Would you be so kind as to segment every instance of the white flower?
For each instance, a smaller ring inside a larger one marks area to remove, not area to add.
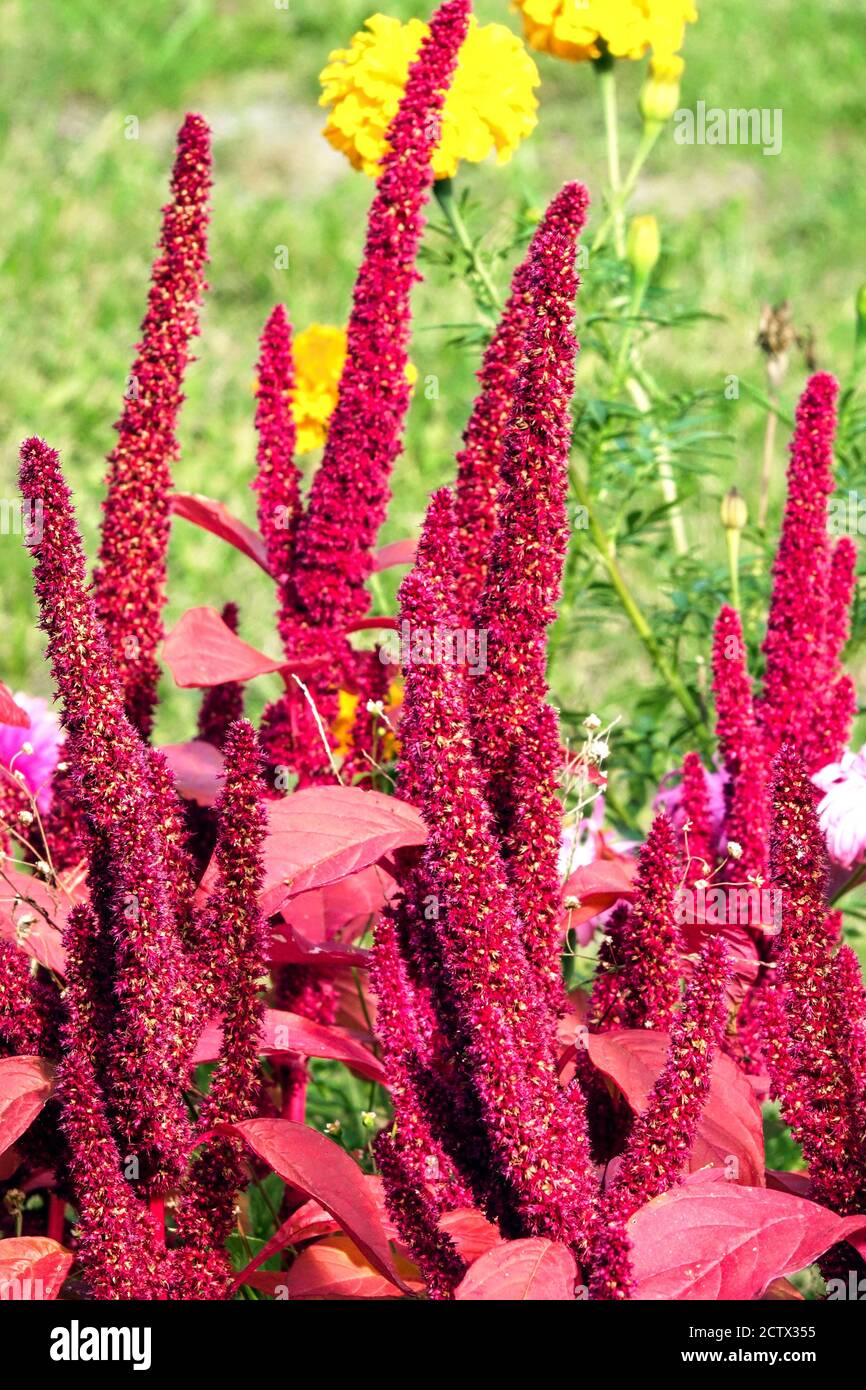
[[[821,828],[826,840],[828,853],[832,861],[843,868],[849,869],[866,856],[866,745],[857,753],[846,752],[840,762],[827,765],[814,775],[813,782],[825,794],[817,808]]]

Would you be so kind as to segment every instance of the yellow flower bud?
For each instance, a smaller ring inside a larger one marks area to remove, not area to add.
[[[661,247],[658,222],[652,214],[635,217],[630,224],[627,242],[627,257],[634,270],[636,277],[640,280],[647,279],[658,261]]]
[[[645,124],[662,124],[669,120],[678,107],[680,92],[680,77],[684,67],[683,60],[677,55],[658,55],[651,60],[649,73],[640,93],[639,100],[639,109]]]
[[[742,531],[748,522],[748,511],[746,501],[736,488],[732,488],[722,500],[720,512],[722,524],[726,530]]]

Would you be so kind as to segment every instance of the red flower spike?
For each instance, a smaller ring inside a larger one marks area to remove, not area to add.
[[[243,717],[244,707],[244,688],[239,682],[231,681],[209,688],[203,697],[198,716],[198,736],[218,749],[222,750],[227,732],[231,724]],[[233,633],[238,633],[238,608],[234,603],[226,603],[222,611],[222,620]]]
[[[218,833],[215,853],[219,875],[211,903],[224,952],[214,989],[222,1019],[223,1035],[219,1059],[199,1115],[199,1130],[205,1134],[221,1124],[232,1124],[257,1116],[264,1083],[259,1058],[264,1010],[260,981],[265,972],[265,924],[258,902],[263,876],[262,848],[267,830],[260,747],[253,725],[241,720],[231,726],[226,739],[226,779],[217,805]],[[222,1245],[234,1225],[234,1206],[245,1179],[245,1169],[231,1141],[213,1141],[197,1159],[177,1215],[180,1242],[204,1249]],[[225,1278],[230,1284],[231,1268],[226,1261]]]
[[[866,1189],[866,1153],[862,1125],[862,1061],[863,1015],[851,1017],[850,962],[834,956],[834,931],[828,931],[826,904],[827,866],[825,846],[816,815],[816,792],[799,754],[791,743],[780,750],[774,769],[771,881],[782,897],[782,927],[778,943],[777,974],[784,991],[785,1038],[770,1055],[774,1089],[781,1101],[783,1114],[808,1163],[814,1199],[845,1215],[861,1211]]]
[[[406,1243],[413,1259],[422,1273],[431,1300],[450,1299],[467,1270],[466,1262],[459,1254],[452,1238],[440,1229],[438,1222],[438,1209],[413,1172],[403,1165],[400,1145],[391,1133],[382,1130],[377,1137],[374,1146],[376,1161],[384,1184],[387,1210]]]
[[[588,1291],[590,1301],[625,1301],[634,1297],[636,1288],[630,1256],[631,1242],[626,1232],[624,1220],[608,1212],[601,1218],[602,1222],[593,1243],[590,1264]]]
[[[688,827],[684,837],[683,852],[687,856],[685,884],[692,886],[698,881],[708,879],[715,867],[715,855],[712,828],[712,822],[705,770],[697,752],[689,752],[684,759],[682,777],[682,807]]]
[[[726,991],[732,972],[730,956],[722,937],[710,937],[701,952],[680,1008],[670,1026],[670,1046],[664,1066],[649,1095],[643,1112],[636,1118],[612,1185],[603,1199],[600,1220],[603,1224],[611,1213],[623,1222],[638,1208],[679,1181],[687,1165],[710,1086],[712,1062],[723,1038],[727,1019]]]
[[[850,542],[832,555],[827,529],[827,501],[834,487],[832,470],[838,384],[829,374],[819,373],[810,378],[798,404],[788,472],[787,502],[773,572],[773,589],[767,632],[763,647],[766,659],[763,693],[756,710],[765,738],[767,754],[771,759],[787,739],[800,744],[809,773],[839,756],[843,748],[830,745],[821,717],[827,702],[837,708],[831,687],[840,677],[838,661],[851,593]]]
[[[525,361],[526,335],[531,309],[529,270],[531,251],[514,272],[509,299],[486,350],[478,377],[481,387],[463,437],[463,449],[457,454],[456,513],[459,547],[450,567],[459,569],[458,586],[462,621],[471,624],[484,583],[492,541],[496,530],[503,444],[507,425],[511,416],[519,373]]]
[[[679,1002],[683,941],[676,917],[676,901],[682,872],[675,834],[668,816],[661,812],[655,819],[639,855],[636,879],[636,895],[630,911],[623,911],[615,920],[606,957],[614,978],[593,994],[593,1017],[597,1026],[668,1028]]]
[[[67,1143],[67,1166],[78,1214],[76,1257],[92,1296],[101,1300],[155,1299],[167,1297],[167,1280],[161,1234],[156,1231],[146,1202],[138,1198],[121,1170],[128,1157],[121,1153],[113,1133],[92,1042],[100,1021],[93,1009],[92,951],[101,929],[91,908],[80,905],[72,910],[63,933],[68,962],[64,1000],[66,1019],[62,1032],[63,1055],[57,1073],[55,1094],[60,1110],[60,1126]]]
[[[584,1239],[590,1217],[593,1182],[582,1106],[559,1089],[545,1010],[527,957],[509,883],[499,851],[467,727],[463,675],[450,661],[410,662],[406,674],[405,703],[409,716],[405,755],[418,776],[429,836],[423,860],[424,881],[440,912],[434,927],[447,983],[462,1030],[464,1060],[476,1090],[491,1151],[497,1161],[500,1201],[491,1205],[508,1235],[543,1235],[575,1245]],[[453,614],[444,611],[423,565],[416,567],[401,585],[402,617],[414,632],[453,631]]]
[[[75,801],[81,806],[92,837],[90,861],[91,898],[103,929],[111,935],[114,957],[113,992],[118,1010],[110,1042],[112,1058],[106,1094],[125,1153],[136,1160],[143,1191],[158,1192],[173,1188],[184,1164],[190,1133],[180,1087],[195,1014],[185,979],[185,964],[175,918],[178,888],[170,876],[173,863],[165,842],[165,785],[154,792],[154,772],[160,760],[148,750],[124,713],[121,689],[86,584],[85,559],[68,488],[63,481],[58,455],[39,439],[29,439],[21,449],[21,489],[26,500],[43,502],[44,522],[41,537],[30,542],[35,555],[34,579],[42,626],[49,636],[47,652],[63,707],[62,721],[67,731],[66,754],[73,772]]]
[[[121,681],[126,709],[132,723],[147,737],[151,733],[159,672],[156,654],[161,637],[172,492],[171,466],[179,455],[176,431],[185,370],[190,357],[190,339],[198,333],[198,308],[204,288],[203,269],[207,259],[208,200],[211,183],[210,132],[203,118],[188,114],[179,132],[171,188],[172,198],[163,211],[163,224],[140,341],[128,381],[123,412],[115,427],[120,437],[109,458],[99,563],[94,576],[94,598]]]
[[[716,623],[713,652],[714,689],[717,714],[717,733],[729,780],[726,790],[727,811],[725,828],[728,840],[740,844],[743,856],[737,861],[738,877],[753,875],[766,876],[769,829],[768,767],[763,740],[753,707],[751,684],[746,663],[746,651],[739,615],[733,608],[722,606]]]
[[[407,86],[388,134],[388,145],[369,218],[364,259],[356,283],[348,328],[347,357],[321,466],[313,482],[306,512],[298,526],[295,580],[302,610],[312,625],[341,632],[366,613],[370,601],[364,585],[372,569],[372,549],[388,503],[390,470],[401,448],[401,435],[411,393],[406,374],[411,289],[418,276],[415,263],[423,225],[422,212],[433,181],[431,160],[439,139],[441,112],[468,25],[469,0],[446,0],[433,15],[428,35],[410,69]]]
[[[574,301],[579,282],[575,270],[577,240],[586,218],[588,198],[583,186],[571,182],[553,199],[534,237],[526,268],[531,307],[525,338],[525,360],[518,377],[512,412],[503,440],[497,527],[491,543],[488,570],[475,621],[486,640],[486,667],[466,683],[476,755],[487,779],[487,791],[523,926],[526,949],[550,1008],[550,1027],[564,1007],[564,993],[558,966],[560,900],[557,858],[561,835],[561,809],[557,794],[561,756],[555,717],[546,702],[547,629],[554,619],[568,539],[567,470],[571,439],[570,402],[575,382]]]

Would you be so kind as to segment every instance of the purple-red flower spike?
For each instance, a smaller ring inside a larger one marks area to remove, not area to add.
[[[54,983],[35,978],[31,972],[31,959],[16,943],[0,937],[0,1055],[6,1053],[49,1057],[55,1055],[57,1044],[57,1020],[59,996]]]
[[[624,1220],[612,1213],[605,1213],[601,1219],[602,1223],[593,1241],[589,1264],[588,1296],[591,1301],[627,1301],[635,1296],[636,1288],[631,1260],[631,1242],[627,1234]]]
[[[258,440],[256,477],[252,485],[258,494],[259,528],[265,544],[269,568],[278,590],[280,631],[284,641],[291,641],[291,633],[282,631],[284,626],[292,627],[297,618],[296,607],[291,590],[295,535],[301,511],[300,474],[295,461],[296,432],[292,410],[294,379],[291,326],[285,308],[279,303],[269,316],[262,334],[257,369],[257,404],[255,420]]]
[[[228,731],[225,748],[226,779],[217,806],[218,832],[215,856],[219,874],[214,892],[217,928],[221,937],[224,959],[216,976],[220,987],[213,1001],[221,1017],[223,1034],[219,1058],[199,1115],[199,1131],[205,1134],[221,1124],[233,1124],[259,1114],[264,1083],[259,1060],[264,1004],[260,983],[265,973],[265,922],[258,902],[263,876],[262,848],[267,829],[261,754],[255,729],[246,721],[238,721]],[[178,1233],[182,1242],[203,1247],[222,1244],[234,1225],[236,1196],[244,1184],[244,1168],[230,1141],[212,1142],[197,1160],[178,1213]]]
[[[93,945],[101,928],[90,906],[78,905],[72,909],[63,933],[68,963],[64,999],[66,1020],[62,1029],[62,1057],[57,1073],[55,1094],[60,1110],[60,1126],[67,1144],[66,1165],[78,1214],[76,1257],[92,1297],[102,1300],[156,1299],[168,1296],[162,1233],[157,1231],[147,1205],[136,1196],[123,1171],[131,1156],[121,1151],[113,1133],[94,1048],[102,1021],[93,1004]]]
[[[551,203],[535,235],[526,266],[531,309],[525,335],[525,360],[518,375],[511,416],[503,440],[497,526],[491,544],[487,574],[474,621],[485,641],[485,665],[467,685],[476,755],[487,780],[486,792],[502,842],[528,954],[554,1017],[565,1003],[558,963],[560,901],[557,859],[561,835],[561,807],[557,795],[561,757],[556,718],[546,702],[547,628],[554,620],[568,540],[567,471],[571,437],[570,409],[577,347],[574,334],[577,241],[589,206],[585,188],[567,183]]]
[[[636,1118],[613,1183],[603,1198],[601,1220],[610,1212],[624,1221],[638,1208],[679,1181],[691,1155],[698,1126],[710,1088],[712,1062],[723,1038],[727,1019],[726,991],[731,977],[731,961],[727,947],[722,937],[709,937],[693,970],[684,998],[670,1025],[670,1044],[665,1064],[649,1095],[643,1112]]]
[[[364,258],[356,284],[348,330],[347,357],[321,466],[313,482],[306,511],[298,527],[295,578],[301,604],[312,625],[343,631],[366,612],[370,601],[364,585],[372,569],[372,549],[388,503],[390,470],[401,448],[401,436],[410,396],[407,369],[411,287],[418,278],[416,260],[423,224],[422,211],[433,181],[431,161],[439,139],[442,108],[467,29],[470,9],[469,0],[445,0],[431,19],[429,32],[410,71],[404,95],[388,133],[388,147],[370,213]]]
[[[839,985],[846,985],[848,965],[844,957],[838,966],[826,920],[827,858],[816,812],[816,792],[797,749],[790,743],[783,746],[774,765],[771,877],[774,888],[781,892],[782,924],[777,957],[777,974],[784,991],[785,1033],[773,1082],[785,1118],[808,1163],[814,1199],[844,1214],[859,1212],[866,1188],[866,1146],[863,1135],[862,1050],[862,1017],[844,1017],[841,1005],[854,1003],[846,986],[847,999],[840,998]]]
[[[146,737],[151,733],[159,673],[156,652],[163,635],[162,615],[170,521],[171,468],[179,453],[176,431],[191,338],[197,334],[207,252],[208,197],[211,184],[210,131],[202,117],[190,113],[179,130],[169,205],[164,208],[162,229],[141,338],[127,384],[123,412],[115,427],[120,439],[110,454],[99,561],[94,577],[94,592],[98,611],[123,688],[125,707],[132,722]]]
[[[518,376],[525,359],[525,339],[530,316],[529,255],[514,271],[509,298],[486,350],[478,377],[481,387],[463,437],[463,449],[457,453],[457,476],[455,491],[458,550],[449,568],[459,570],[459,599],[462,622],[471,624],[487,572],[490,548],[496,528],[503,442],[513,405]]]
[[[849,551],[846,544],[834,567],[827,527],[827,500],[834,488],[833,459],[838,383],[829,374],[819,373],[810,378],[798,404],[789,467],[787,501],[773,573],[773,590],[766,637],[763,646],[766,659],[763,694],[756,708],[768,755],[771,759],[787,739],[801,746],[809,773],[840,756],[844,743],[831,746],[821,721],[827,699],[835,705],[830,687],[840,678],[838,659],[845,624],[844,611],[850,601]]]
[[[412,1257],[422,1274],[431,1299],[450,1299],[467,1270],[466,1262],[459,1253],[451,1237],[439,1227],[437,1207],[411,1168],[404,1165],[400,1144],[391,1133],[382,1130],[377,1137],[374,1146],[376,1160],[383,1183],[388,1213],[405,1241]]]
[[[440,1060],[438,1050],[443,1041],[433,1003],[427,990],[414,979],[404,956],[404,942],[423,952],[423,961],[414,962],[416,975],[420,969],[429,974],[435,967],[430,954],[436,939],[430,931],[422,941],[413,929],[412,914],[418,911],[415,903],[403,900],[384,909],[376,924],[369,982],[377,1003],[376,1026],[388,1079],[400,1149],[401,1183],[408,1174],[419,1189],[429,1187],[428,1197],[438,1210],[473,1203],[468,1188],[460,1182],[442,1139],[447,1136],[449,1149],[460,1151],[462,1140],[454,1063],[450,1058],[451,1086],[435,1086],[435,1069]],[[444,1092],[445,1105],[437,1107],[438,1089]],[[418,890],[417,880],[409,879],[408,891]]]
[[[737,864],[738,876],[766,875],[770,817],[768,790],[769,771],[762,734],[757,722],[752,701],[752,688],[746,662],[746,651],[739,615],[733,608],[723,605],[716,622],[713,651],[714,690],[717,716],[717,734],[729,780],[726,789],[726,832],[728,840],[740,844],[742,854]]]
[[[685,756],[682,772],[682,808],[686,822],[684,837],[684,856],[686,860],[685,881],[690,886],[709,877],[715,865],[715,856],[712,820],[706,774],[699,755],[694,751]]]
[[[229,727],[244,716],[244,689],[242,684],[232,681],[209,688],[203,697],[198,716],[198,737],[222,750]],[[237,633],[239,620],[237,604],[229,602],[224,605],[221,615],[224,623],[232,632]]]
[[[73,771],[75,800],[81,805],[92,836],[90,863],[91,897],[103,930],[111,932],[115,957],[114,994],[118,1011],[111,1039],[112,1063],[107,1095],[126,1154],[136,1159],[143,1187],[157,1192],[173,1187],[184,1166],[189,1129],[180,1086],[194,1013],[185,980],[185,964],[175,918],[176,892],[160,817],[167,808],[153,790],[154,759],[125,715],[119,682],[87,586],[84,554],[69,491],[62,477],[58,455],[39,439],[29,439],[21,449],[21,487],[25,500],[42,502],[42,536],[30,538],[41,627],[49,634],[47,652],[63,707],[62,721],[67,731],[66,753]]]
[[[610,945],[604,956],[609,970],[602,974],[593,996],[593,1016],[596,1026],[644,1027],[662,1029],[669,1027],[679,1001],[683,944],[677,920],[677,898],[682,872],[676,837],[667,814],[661,813],[655,819],[638,858],[635,899],[630,910],[623,909],[610,924]]]
[[[593,1186],[583,1108],[559,1088],[543,1000],[524,950],[521,927],[483,793],[483,776],[474,761],[466,716],[463,674],[451,662],[437,660],[407,667],[405,700],[410,712],[407,758],[417,771],[428,835],[422,870],[439,915],[434,927],[446,977],[462,1027],[463,1058],[475,1086],[491,1150],[496,1157],[501,1198],[496,1214],[508,1235],[544,1234],[574,1244],[584,1240],[589,1220]],[[451,630],[454,615],[444,611],[423,566],[416,566],[401,586],[402,617],[415,632]]]

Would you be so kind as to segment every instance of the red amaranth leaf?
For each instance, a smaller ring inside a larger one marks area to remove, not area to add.
[[[599,859],[590,864],[579,868],[570,875],[563,887],[562,893],[563,901],[572,898],[579,899],[580,906],[564,910],[564,921],[568,926],[575,927],[605,911],[621,898],[632,901],[635,891],[633,882],[637,861],[622,859]]]
[[[339,1061],[366,1078],[383,1085],[387,1084],[384,1072],[378,1060],[365,1046],[343,1029],[322,1024],[287,1011],[267,1009],[262,1034],[261,1054],[268,1057],[291,1055],[320,1058]],[[199,1039],[192,1060],[194,1065],[215,1061],[219,1055],[223,1032],[217,1024],[211,1024],[206,1027]]]
[[[812,1202],[776,1190],[741,1187],[729,1182],[689,1184],[661,1195],[636,1212],[628,1224],[638,1299],[648,1300],[759,1300],[773,1280],[798,1272],[863,1225],[864,1217],[844,1218]]]
[[[502,1242],[498,1228],[486,1219],[481,1212],[471,1208],[458,1208],[442,1215],[439,1221],[440,1228],[450,1236],[462,1258],[470,1265]]]
[[[349,1237],[338,1234],[329,1236],[305,1249],[287,1272],[272,1274],[265,1273],[267,1278],[274,1281],[273,1290],[284,1298],[345,1300],[356,1299],[400,1299],[401,1291],[377,1271]],[[402,1256],[395,1255],[395,1264],[409,1289],[418,1292],[423,1291],[423,1281],[419,1280],[417,1268]]]
[[[373,557],[373,570],[377,572],[399,565],[413,563],[417,549],[417,539],[407,538],[388,543],[375,553]]]
[[[36,910],[28,901],[6,902],[0,901],[0,935],[15,943],[22,951],[47,969],[61,976],[65,974],[65,953],[62,946],[62,935],[58,925],[64,918],[64,909],[49,887],[38,880],[13,869],[6,868],[6,879],[0,888],[0,895],[11,886],[37,903],[42,911]],[[46,913],[52,920],[46,920]]]
[[[282,911],[289,900],[312,889],[344,879],[403,846],[423,844],[427,830],[416,808],[382,793],[346,786],[310,787],[268,805],[269,831],[264,848],[264,879],[261,906],[268,917]],[[206,892],[213,880],[216,866],[210,864],[201,885]]]
[[[289,926],[272,928],[267,956],[272,963],[306,965],[325,970],[358,968],[367,969],[369,965],[370,951],[338,941],[313,942]]]
[[[220,1132],[239,1137],[261,1159],[291,1186],[317,1200],[331,1213],[373,1266],[404,1293],[409,1291],[398,1272],[376,1202],[360,1169],[343,1149],[308,1126],[281,1119],[259,1119],[220,1127]],[[247,1274],[270,1256],[273,1241],[263,1248],[243,1273]]]
[[[54,1240],[41,1237],[8,1238],[0,1242],[0,1300],[17,1301],[49,1301],[56,1300],[75,1257]]]
[[[574,1258],[566,1246],[544,1238],[533,1237],[500,1243],[479,1257],[473,1264],[457,1288],[455,1298],[461,1301],[574,1301],[577,1273]]]
[[[159,750],[165,758],[181,796],[202,806],[214,806],[221,789],[224,760],[218,749],[202,738],[176,744],[162,745]]]
[[[319,658],[290,660],[283,656],[273,659],[241,639],[228,627],[216,608],[205,606],[191,609],[184,613],[164,639],[162,651],[163,659],[177,685],[182,688],[207,688],[233,681],[246,682],[261,675],[281,672],[286,679],[292,672],[304,680],[321,664]]]
[[[689,1167],[693,1172],[708,1165],[724,1168],[734,1158],[738,1166],[736,1181],[745,1186],[762,1187],[765,1182],[762,1117],[752,1088],[729,1056],[718,1054],[713,1064],[710,1091],[699,1125]],[[618,1086],[636,1114],[643,1109],[652,1086],[665,1064],[669,1042],[667,1034],[654,1030],[634,1029],[586,1036],[586,1045],[592,1062]]]
[[[16,703],[12,694],[6,685],[0,682],[0,724],[3,724],[26,728],[30,727],[31,721],[28,713]]]
[[[265,572],[269,571],[264,543],[258,533],[230,512],[223,503],[199,494],[176,493],[171,496],[170,500],[173,513],[227,542],[258,564]]]
[[[53,1086],[53,1066],[43,1058],[32,1056],[0,1057],[0,1153],[12,1146],[25,1132],[40,1113],[51,1094]]]
[[[352,876],[295,897],[282,913],[286,923],[309,942],[325,942],[338,933],[347,940],[344,930],[359,918],[365,923],[383,908],[395,890],[396,884],[392,876],[380,865],[370,865]]]

